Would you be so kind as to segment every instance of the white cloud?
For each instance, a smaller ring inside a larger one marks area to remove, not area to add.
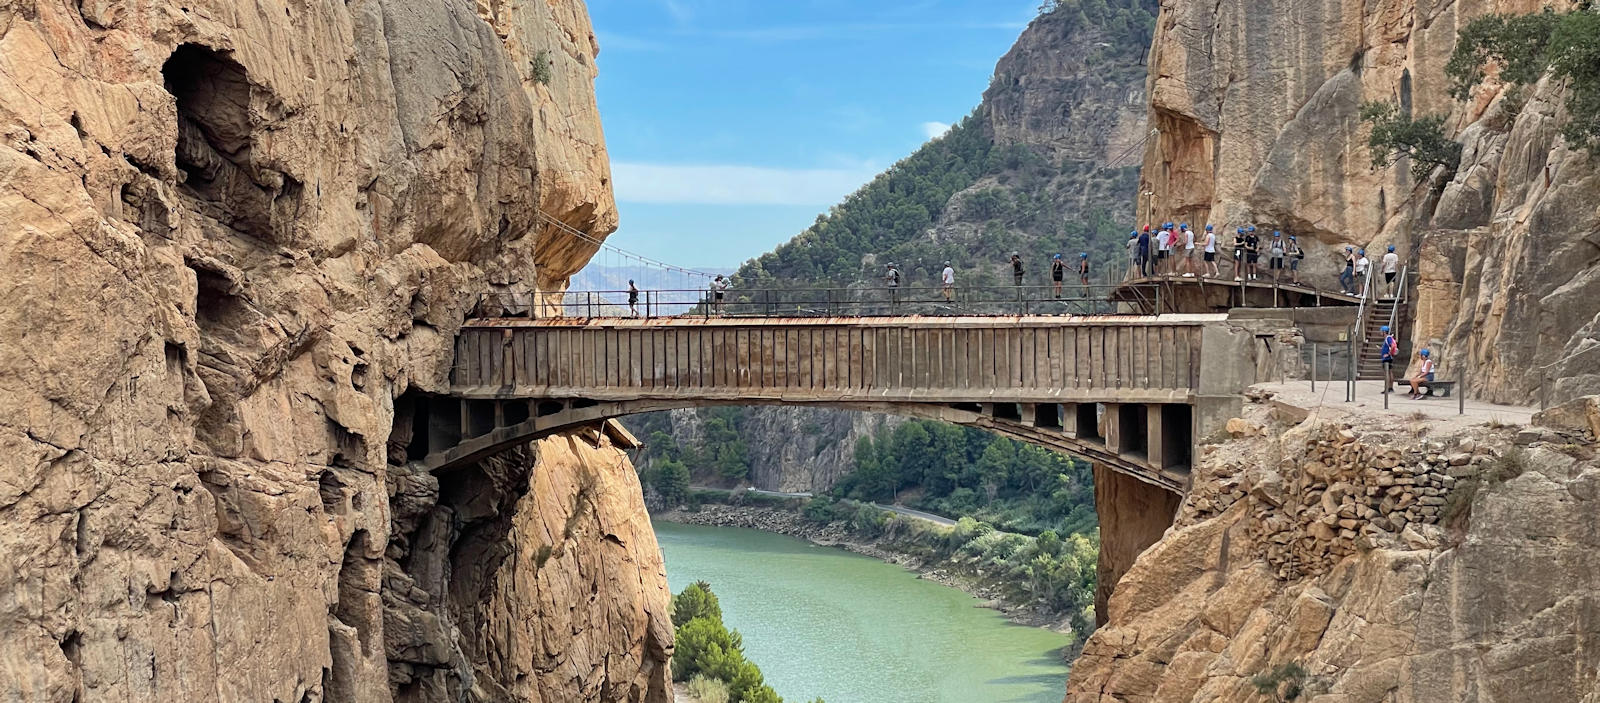
[[[951,128],[950,124],[933,121],[929,121],[921,124],[921,128],[926,138],[930,140],[943,136]]]
[[[807,205],[824,206],[836,203],[874,177],[880,168],[865,165],[845,168],[789,169],[733,165],[689,165],[613,162],[612,167],[616,198],[626,202],[664,204],[771,205]]]

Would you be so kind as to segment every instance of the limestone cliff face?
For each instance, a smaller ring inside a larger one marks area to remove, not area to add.
[[[607,162],[592,90],[596,47],[582,3],[420,2],[24,2],[0,5],[0,245],[1,396],[0,541],[0,699],[30,701],[167,700],[204,701],[664,700],[666,583],[630,469],[603,438],[560,438],[454,476],[412,476],[395,407],[407,391],[440,391],[448,378],[453,333],[480,292],[558,290],[593,248],[556,230],[537,213],[602,237],[616,225]]]
[[[1600,701],[1600,562],[1600,528],[1593,519],[1600,499],[1600,467],[1586,448],[1573,449],[1572,438],[1523,432],[1513,446],[1512,431],[1474,428],[1437,434],[1357,420],[1356,425],[1313,419],[1292,428],[1268,426],[1262,436],[1208,447],[1173,528],[1137,560],[1110,598],[1109,623],[1090,638],[1068,681],[1068,703],[1268,701],[1250,681],[1294,663],[1304,668],[1302,700],[1324,703],[1478,702],[1522,700]]]
[[[1392,244],[1420,279],[1413,338],[1443,351],[1443,373],[1470,372],[1476,394],[1498,401],[1526,401],[1547,390],[1553,404],[1600,390],[1600,353],[1587,353],[1600,330],[1594,299],[1600,284],[1600,172],[1591,156],[1568,148],[1558,135],[1564,93],[1547,81],[1523,91],[1524,101],[1492,80],[1465,103],[1450,99],[1443,71],[1459,28],[1483,13],[1536,11],[1540,4],[1511,0],[1429,3],[1395,0],[1361,4],[1292,0],[1269,3],[1172,1],[1163,4],[1150,57],[1150,122],[1162,132],[1146,152],[1139,208],[1157,220],[1208,221],[1223,225],[1258,223],[1290,231],[1312,245],[1305,266],[1312,280],[1332,287],[1343,244],[1363,246],[1372,254]],[[1412,115],[1446,114],[1448,135],[1466,145],[1461,166],[1441,187],[1411,179],[1405,160],[1386,170],[1373,170],[1358,106],[1369,99],[1395,102]]]

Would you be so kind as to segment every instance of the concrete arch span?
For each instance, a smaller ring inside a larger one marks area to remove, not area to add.
[[[952,404],[839,400],[814,401],[643,399],[603,401],[580,399],[466,398],[422,395],[411,400],[412,434],[406,452],[431,473],[453,470],[536,439],[640,413],[713,406],[801,405],[850,411],[884,413],[972,427],[1082,458],[1095,464],[1181,496],[1188,484],[1190,405],[1178,403],[956,403]]]

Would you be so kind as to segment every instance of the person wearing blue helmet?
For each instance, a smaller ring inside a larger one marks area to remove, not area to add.
[[[1261,251],[1261,243],[1259,238],[1256,234],[1256,228],[1252,225],[1247,228],[1245,239],[1246,269],[1247,280],[1255,280],[1259,273],[1259,255]]]
[[[1286,247],[1280,231],[1273,231],[1272,238],[1268,244],[1269,258],[1269,270],[1275,282],[1280,282],[1283,272]]]
[[[1085,290],[1085,296],[1088,292],[1090,271],[1089,256],[1087,252],[1080,252],[1079,263],[1078,268],[1080,276],[1080,280]]]
[[[1380,345],[1380,358],[1384,371],[1384,389],[1382,393],[1392,393],[1394,380],[1393,363],[1398,356],[1399,350],[1397,340],[1390,330],[1389,326],[1385,325],[1380,328],[1380,332],[1384,335]]]
[[[1169,262],[1168,260],[1172,246],[1172,239],[1175,233],[1171,222],[1167,222],[1162,225],[1161,231],[1158,233],[1155,269],[1157,276],[1166,273]]]
[[[1423,397],[1421,389],[1434,381],[1436,368],[1435,361],[1426,347],[1418,352],[1419,361],[1417,374],[1407,381],[1411,388],[1409,399],[1418,400]]]
[[[1381,260],[1380,266],[1385,282],[1385,297],[1390,298],[1395,297],[1394,282],[1398,272],[1399,258],[1394,245],[1389,245],[1386,252]]]
[[[1367,294],[1367,285],[1370,278],[1370,262],[1366,255],[1365,249],[1359,249],[1357,255],[1357,257],[1354,263],[1354,273],[1358,288],[1357,293],[1358,297],[1364,298]]]
[[[1055,298],[1060,299],[1065,267],[1061,254],[1057,253],[1052,256],[1050,266],[1052,284]]]
[[[1245,228],[1241,226],[1236,229],[1236,233],[1233,244],[1234,257],[1233,258],[1235,278],[1236,281],[1242,281],[1245,270]]]
[[[1205,226],[1206,235],[1204,241],[1203,254],[1205,267],[1208,272],[1210,277],[1215,278],[1219,276],[1218,264],[1216,263],[1217,243],[1217,237],[1211,224]]]
[[[1195,276],[1195,270],[1197,263],[1195,258],[1196,250],[1195,233],[1190,228],[1187,222],[1179,226],[1182,231],[1182,243],[1184,248],[1182,254],[1183,260],[1184,276],[1189,277]]]

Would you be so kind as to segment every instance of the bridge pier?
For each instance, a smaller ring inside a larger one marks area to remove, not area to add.
[[[1143,551],[1158,540],[1172,523],[1181,502],[1180,495],[1139,480],[1095,462],[1093,468],[1096,510],[1100,528],[1101,542],[1098,559],[1095,610],[1097,626],[1107,622],[1109,601],[1117,583]]]

